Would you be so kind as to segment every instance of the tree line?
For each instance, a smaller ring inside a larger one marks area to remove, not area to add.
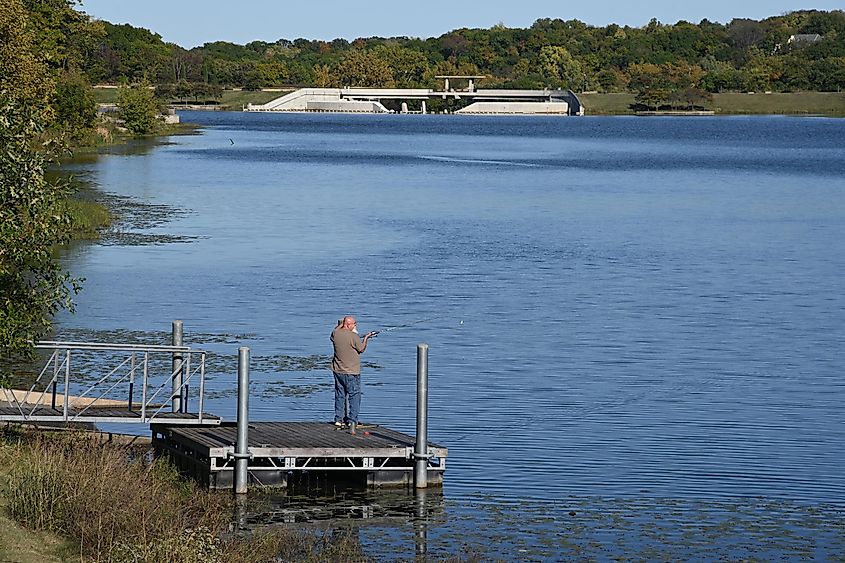
[[[102,22],[103,34],[90,52],[84,68],[90,82],[116,83],[144,78],[155,84],[204,84],[225,87],[257,88],[276,86],[305,86],[436,87],[436,74],[481,74],[489,77],[482,85],[492,88],[568,88],[575,91],[636,92],[653,89],[677,92],[692,88],[709,93],[728,91],[841,91],[845,85],[845,11],[798,11],[761,20],[735,19],[726,24],[711,22],[664,24],[655,20],[640,28],[612,24],[600,28],[575,20],[539,19],[528,29],[510,28],[500,24],[488,29],[457,29],[435,38],[379,37],[333,40],[283,39],[273,42],[256,41],[242,45],[215,41],[190,50],[162,40],[160,35],[145,29]]]

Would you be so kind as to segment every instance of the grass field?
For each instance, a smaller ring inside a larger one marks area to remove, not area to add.
[[[845,93],[811,92],[802,92],[798,93],[728,93],[714,94],[712,108],[719,114],[778,114],[811,115],[845,116]],[[580,94],[579,97],[586,108],[587,115],[608,115],[633,114],[629,107],[634,101],[634,94]]]
[[[288,91],[266,91],[224,90],[218,105],[230,110],[241,110],[247,103],[260,104],[266,103],[285,94]],[[116,102],[118,90],[117,88],[103,88],[99,87],[94,89],[95,98],[98,103],[105,103],[112,104]]]

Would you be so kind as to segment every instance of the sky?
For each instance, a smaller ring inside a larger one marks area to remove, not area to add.
[[[805,0],[810,3],[786,0],[710,0],[704,3],[679,0],[588,0],[584,2],[565,2],[561,0],[424,0],[405,2],[358,0],[242,0],[238,2],[214,0],[83,0],[81,9],[95,18],[118,24],[128,23],[160,34],[165,40],[189,49],[212,41],[228,41],[242,45],[255,40],[273,42],[282,38],[330,39],[380,36],[436,37],[458,28],[488,28],[500,23],[508,27],[526,28],[539,18],[576,19],[591,25],[602,27],[612,23],[637,27],[645,26],[653,17],[669,25],[681,20],[697,23],[703,19],[723,23],[739,18],[761,19],[803,9],[838,10],[845,8],[844,0]]]

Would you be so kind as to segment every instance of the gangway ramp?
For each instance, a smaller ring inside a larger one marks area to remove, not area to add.
[[[34,345],[47,359],[38,376],[27,390],[16,390],[0,387],[0,422],[31,423],[130,423],[149,424],[156,421],[188,425],[219,425],[221,419],[204,411],[207,352],[186,346],[170,346],[81,342],[43,341]],[[195,389],[196,412],[189,412],[191,389]]]

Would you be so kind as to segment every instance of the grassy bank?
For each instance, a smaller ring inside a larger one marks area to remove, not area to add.
[[[105,206],[97,202],[86,199],[80,199],[76,194],[64,202],[65,207],[71,219],[72,237],[75,240],[96,240],[99,236],[99,231],[111,225],[113,217]]]
[[[279,527],[255,533],[232,532],[234,504],[230,494],[207,492],[181,479],[170,465],[159,461],[150,461],[146,453],[104,443],[98,438],[75,432],[48,433],[6,428],[0,437],[0,561],[49,561],[78,560],[128,562],[260,562],[274,560],[316,562],[344,560],[365,560],[358,541],[350,535],[299,531]]]
[[[768,115],[766,114],[845,116],[845,93],[811,92],[801,92],[799,93],[728,93],[714,94],[712,108],[717,114],[728,115]],[[624,115],[635,113],[629,108],[634,102],[634,94],[580,94],[579,97],[585,106],[588,115]]]
[[[210,104],[208,109],[215,109],[215,105],[220,109],[225,109],[239,111],[248,103],[261,104],[268,102],[283,95],[290,90],[281,91],[241,90],[224,90],[221,99],[215,104]],[[118,88],[94,88],[94,95],[97,103],[110,104],[117,103]],[[190,99],[187,103],[191,103]]]

